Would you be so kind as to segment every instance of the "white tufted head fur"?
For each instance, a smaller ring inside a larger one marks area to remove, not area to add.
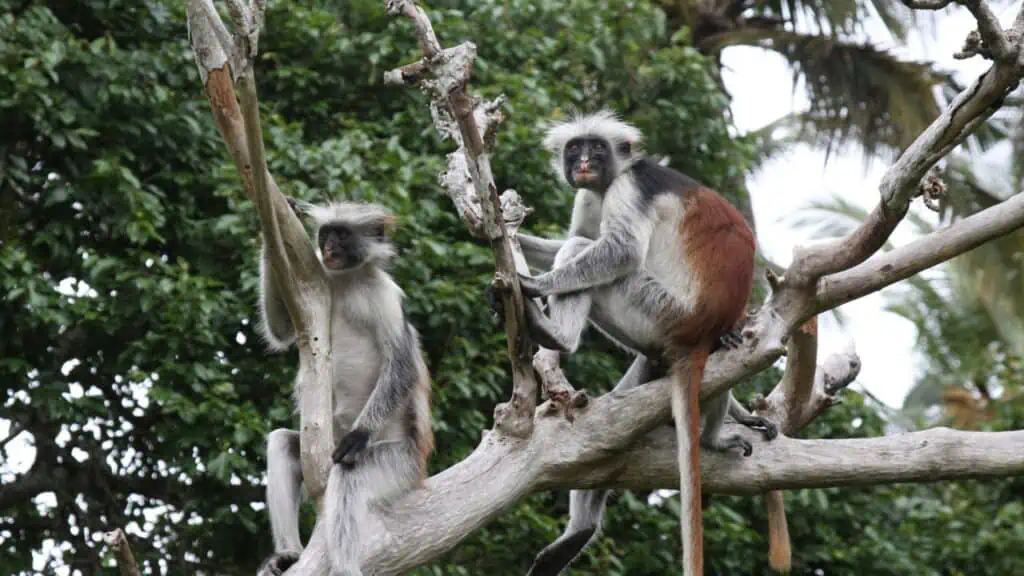
[[[619,119],[615,113],[609,110],[603,110],[591,114],[573,114],[568,121],[555,123],[549,127],[543,140],[543,146],[552,153],[551,165],[561,180],[567,182],[564,172],[564,151],[567,143],[572,139],[586,136],[599,137],[608,141],[615,155],[617,163],[623,166],[629,158],[619,157],[618,146],[623,143],[630,143],[630,158],[640,155],[639,147],[644,137],[639,129],[632,125]]]
[[[327,225],[343,225],[357,230],[372,227],[382,227],[387,234],[392,233],[397,221],[392,212],[384,206],[372,203],[344,201],[333,201],[325,205],[306,204],[302,209],[315,222],[314,239],[318,236],[320,227]],[[386,266],[397,253],[389,239],[365,238],[366,260],[362,263],[379,266]],[[319,260],[323,263],[323,256],[319,243],[315,241],[315,252]],[[339,271],[327,270],[331,274],[346,273],[352,270],[347,269]]]

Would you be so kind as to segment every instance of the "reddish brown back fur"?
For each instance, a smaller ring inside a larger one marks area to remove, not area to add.
[[[428,468],[428,461],[435,447],[435,438],[432,430],[430,413],[432,390],[432,381],[427,367],[420,351],[417,364],[419,369],[420,378],[413,393],[413,402],[419,404],[414,425],[416,428],[415,445],[417,449],[421,486],[427,476]]]
[[[673,406],[678,443],[688,442],[688,462],[682,463],[684,453],[680,451],[680,475],[681,489],[689,485],[689,502],[683,502],[685,515],[680,517],[684,551],[684,575],[695,576],[703,574],[702,510],[700,472],[700,432],[699,397],[705,364],[714,341],[729,331],[739,320],[744,312],[752,286],[755,245],[753,233],[737,209],[712,190],[697,186],[681,190],[685,212],[677,230],[692,274],[696,275],[696,284],[699,288],[692,313],[683,317],[663,318],[668,338],[667,352],[673,363],[673,377],[677,395],[684,393],[682,406]]]
[[[743,315],[752,288],[755,245],[753,233],[740,212],[717,193],[707,188],[697,187],[686,190],[683,195],[684,215],[678,230],[692,271],[698,278],[699,293],[696,299],[694,312],[682,322],[675,318],[669,333],[672,347],[684,350],[702,343],[710,344],[731,329]]]

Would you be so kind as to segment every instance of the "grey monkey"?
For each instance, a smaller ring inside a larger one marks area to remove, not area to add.
[[[399,495],[422,485],[434,441],[430,420],[431,381],[421,352],[418,333],[406,319],[403,304],[404,294],[385,269],[396,253],[388,237],[394,226],[394,216],[382,206],[367,203],[335,202],[322,206],[288,198],[294,211],[314,224],[315,252],[330,285],[333,388],[333,435],[340,440],[334,453],[320,521],[326,522],[331,544],[328,549],[334,575],[359,576],[360,524],[364,523],[370,505]],[[279,575],[296,561],[302,549],[298,523],[302,476],[299,458],[299,432],[280,428],[270,433],[267,443],[268,478],[266,495],[275,551],[260,567],[259,576]],[[296,339],[295,330],[269,269],[270,263],[264,248],[261,258],[260,331],[271,351],[286,350]]]

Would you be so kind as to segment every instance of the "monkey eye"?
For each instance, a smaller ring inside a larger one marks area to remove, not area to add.
[[[383,226],[379,226],[372,229],[372,233],[375,239],[383,241],[386,237],[386,231]]]
[[[567,152],[571,154],[575,154],[579,152],[580,146],[578,143],[573,143],[568,146],[567,151]]]

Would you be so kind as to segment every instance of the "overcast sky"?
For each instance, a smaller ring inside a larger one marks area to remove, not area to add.
[[[785,156],[768,162],[748,183],[752,198],[760,245],[766,256],[783,267],[790,263],[793,246],[807,243],[811,231],[796,229],[784,219],[812,200],[824,200],[835,194],[868,210],[878,203],[878,185],[888,165],[878,161],[870,163],[866,170],[863,156],[857,151],[834,152],[825,166],[825,152],[801,146]],[[827,317],[821,317],[819,335],[821,360],[829,353],[841,351],[852,339],[862,361],[862,368],[857,383],[891,406],[900,407],[914,379],[914,347],[916,331],[911,323],[884,310],[884,294],[899,290],[898,284],[886,290],[841,307],[848,324],[841,329]],[[789,113],[807,107],[801,88],[794,93],[791,72],[782,56],[755,48],[735,47],[727,50],[724,55],[726,85],[733,98],[732,109],[737,126],[741,132],[757,129]],[[913,33],[906,46],[897,46],[881,26],[869,26],[868,35],[877,46],[889,48],[904,58],[933,62],[943,70],[954,72],[962,83],[967,84],[989,67],[979,56],[963,62],[952,57],[976,23],[966,9],[957,7],[935,14],[933,27],[927,20],[922,33]],[[1015,14],[1017,2],[1000,2],[993,7],[1005,26],[1009,26]],[[895,245],[914,238],[905,223],[899,227],[893,237]],[[916,202],[913,209],[924,216],[927,212]]]

